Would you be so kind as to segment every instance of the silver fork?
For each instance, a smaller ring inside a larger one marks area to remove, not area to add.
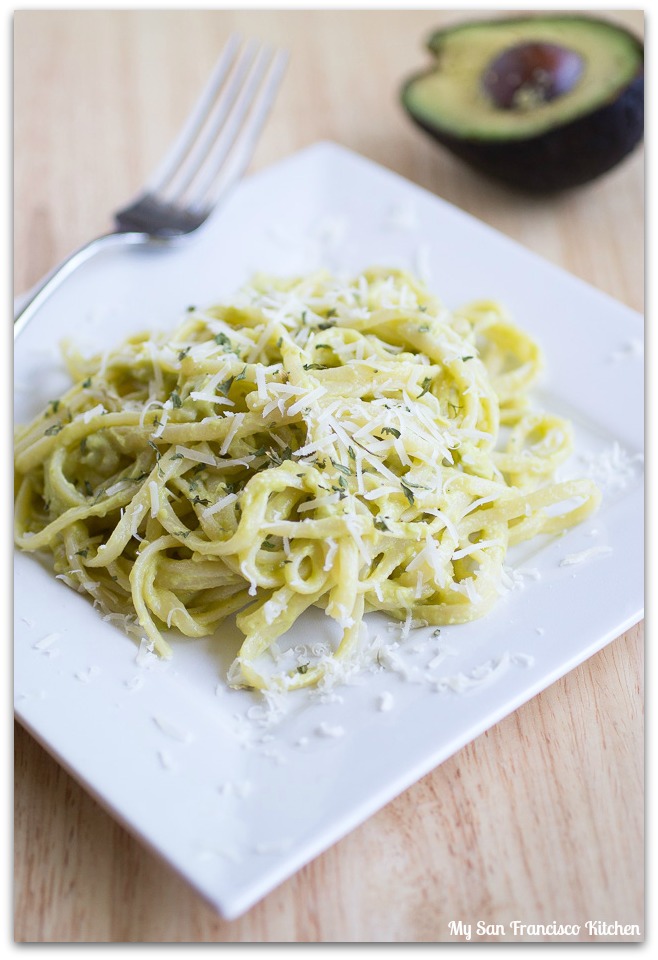
[[[144,244],[167,244],[186,236],[199,228],[243,173],[249,163],[285,70],[288,55],[252,41],[242,45],[238,35],[230,37],[204,90],[160,165],[134,200],[114,214],[115,229],[87,243],[72,253],[31,290],[27,302],[23,302],[15,318],[15,334],[19,333],[51,293],[81,264],[99,252],[113,246]]]

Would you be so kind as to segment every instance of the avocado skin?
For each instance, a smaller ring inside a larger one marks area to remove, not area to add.
[[[633,150],[644,137],[644,71],[640,70],[630,83],[612,100],[591,112],[536,136],[511,140],[459,137],[441,130],[417,117],[407,104],[406,91],[420,76],[412,77],[402,88],[402,103],[413,121],[447,149],[478,171],[519,190],[536,194],[549,194],[575,187],[594,180],[613,168]],[[434,50],[435,37],[428,44]]]

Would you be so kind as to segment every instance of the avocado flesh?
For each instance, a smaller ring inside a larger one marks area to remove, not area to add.
[[[429,46],[437,55],[436,69],[411,82],[405,94],[405,105],[419,118],[450,133],[466,137],[501,139],[533,136],[585,114],[611,99],[631,81],[643,63],[635,39],[604,22],[582,19],[534,19],[471,24],[433,36]],[[481,77],[488,64],[506,48],[533,41],[554,43],[579,53],[584,61],[583,76],[571,91],[552,101],[527,110],[502,110],[483,92]]]
[[[614,166],[643,138],[643,45],[632,34],[607,21],[581,16],[558,15],[471,22],[439,31],[430,38],[429,47],[436,56],[435,68],[411,78],[402,90],[402,102],[413,119],[443,145],[475,167],[517,187],[547,192],[587,182]],[[571,89],[553,99],[522,108],[504,109],[492,99],[483,82],[488,66],[509,49],[527,43],[555,44],[580,56],[584,69]]]

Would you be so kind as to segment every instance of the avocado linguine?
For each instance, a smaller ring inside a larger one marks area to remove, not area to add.
[[[232,613],[245,638],[229,676],[230,683],[264,689],[290,689],[317,684],[327,669],[326,662],[283,670],[264,665],[277,642],[309,606],[321,607],[337,624],[340,639],[331,658],[348,662],[358,653],[363,612],[379,610],[403,622],[411,616],[432,625],[462,623],[483,616],[499,598],[508,548],[538,535],[559,533],[586,517],[599,504],[599,492],[590,480],[554,481],[555,470],[573,450],[569,423],[529,406],[528,392],[542,366],[540,350],[493,302],[480,302],[449,312],[413,277],[403,271],[373,268],[346,282],[323,272],[289,280],[258,276],[228,304],[190,310],[174,332],[136,335],[104,354],[87,359],[69,348],[66,358],[74,386],[16,434],[16,542],[23,550],[52,552],[55,572],[71,586],[91,596],[103,614],[149,642],[160,656],[171,656],[167,627],[191,637],[209,636]]]

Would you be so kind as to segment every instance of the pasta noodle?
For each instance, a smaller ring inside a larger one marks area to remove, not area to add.
[[[403,271],[373,268],[346,282],[323,272],[289,280],[258,276],[228,304],[190,310],[173,333],[139,334],[104,354],[86,359],[70,347],[65,355],[74,386],[16,434],[16,542],[23,550],[52,552],[56,574],[91,597],[106,616],[147,640],[162,657],[172,653],[163,632],[170,627],[191,638],[211,635],[221,621],[235,613],[244,640],[229,677],[232,684],[286,690],[318,683],[328,666],[321,662],[284,670],[271,669],[277,641],[310,606],[320,607],[338,626],[334,660],[348,661],[357,653],[363,612],[378,610],[402,621],[412,618],[434,625],[462,623],[483,616],[498,599],[509,546],[539,535],[559,533],[586,517],[599,503],[598,489],[587,479],[555,482],[555,470],[572,452],[570,424],[530,406],[527,394],[541,367],[540,349],[493,302],[478,302],[450,313],[413,277]]]

